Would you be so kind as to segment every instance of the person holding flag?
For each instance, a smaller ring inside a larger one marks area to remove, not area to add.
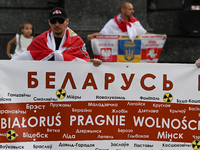
[[[120,14],[117,15],[113,18],[108,21],[100,32],[98,32],[91,34],[88,35],[87,38],[90,42],[94,35],[104,34],[102,35],[128,35],[131,40],[133,41],[137,35],[147,34],[151,34],[153,33],[148,33],[142,26],[138,20],[133,16],[134,11],[133,6],[131,3],[124,1],[120,4],[120,6],[119,11],[120,9]],[[167,39],[167,35],[165,34],[163,38],[163,39]]]

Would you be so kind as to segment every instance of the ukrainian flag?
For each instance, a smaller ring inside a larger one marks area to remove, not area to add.
[[[141,39],[139,37],[137,38],[133,41],[130,40],[128,36],[124,35],[122,35],[119,37],[118,44],[118,62],[136,62],[134,63],[138,62],[139,63],[141,59]]]

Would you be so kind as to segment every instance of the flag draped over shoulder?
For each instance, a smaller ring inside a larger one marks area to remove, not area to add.
[[[122,31],[122,32],[126,32],[127,30],[127,26],[126,28],[127,24],[130,28],[131,27],[131,23],[133,23],[137,21],[138,21],[135,17],[131,16],[133,17],[129,17],[129,22],[126,22],[119,17],[119,15],[116,15],[114,18],[114,19],[118,26]]]
[[[136,37],[138,35],[142,35],[146,33],[147,32],[142,26],[140,23],[135,17],[131,17],[129,18],[129,22],[125,22],[121,17],[121,14],[117,15],[112,19],[109,20],[100,32],[101,34],[106,35],[128,35],[131,40],[133,41]]]
[[[26,51],[20,55],[16,57],[13,58],[13,60],[34,60],[43,61],[48,60],[54,55],[55,60],[58,61],[89,61],[90,59],[88,54],[86,50],[85,44],[81,38],[74,32],[69,28],[66,28],[66,31],[63,37],[58,50],[54,50],[56,49],[55,41],[52,30],[47,31],[36,37],[28,47]]]

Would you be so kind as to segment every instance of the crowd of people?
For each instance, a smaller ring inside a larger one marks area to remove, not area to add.
[[[8,57],[12,60],[27,60],[50,61],[78,61],[93,62],[93,66],[98,66],[103,62],[96,58],[90,58],[90,57],[86,49],[86,46],[83,40],[73,30],[68,27],[69,19],[64,9],[60,7],[56,7],[49,12],[49,16],[48,21],[50,28],[48,31],[46,31],[35,38],[34,37],[34,26],[30,23],[25,23],[19,27],[19,32],[13,39],[8,42],[7,47],[7,53]],[[137,35],[148,34],[153,34],[147,32],[140,23],[133,15],[134,11],[133,6],[131,3],[125,1],[120,4],[119,11],[121,12],[113,18],[108,21],[100,32],[93,33],[88,35],[87,38],[90,42],[94,35],[104,34],[111,34],[122,35],[127,34],[132,42]],[[10,54],[11,45],[17,42],[14,54]],[[196,62],[196,66],[200,67],[200,58]],[[167,39],[167,35],[164,35],[164,39]],[[156,1],[153,1],[154,4]]]

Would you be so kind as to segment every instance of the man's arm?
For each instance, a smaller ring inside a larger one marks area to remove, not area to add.
[[[167,39],[167,35],[165,33],[163,39],[163,40]],[[144,34],[153,34],[155,33],[151,33],[147,32]]]
[[[99,35],[101,33],[97,32],[96,33],[90,34],[87,36],[87,38],[90,42],[91,40],[92,39],[94,38],[94,35]]]
[[[199,69],[200,67],[200,57],[198,60],[197,59],[195,63]]]

